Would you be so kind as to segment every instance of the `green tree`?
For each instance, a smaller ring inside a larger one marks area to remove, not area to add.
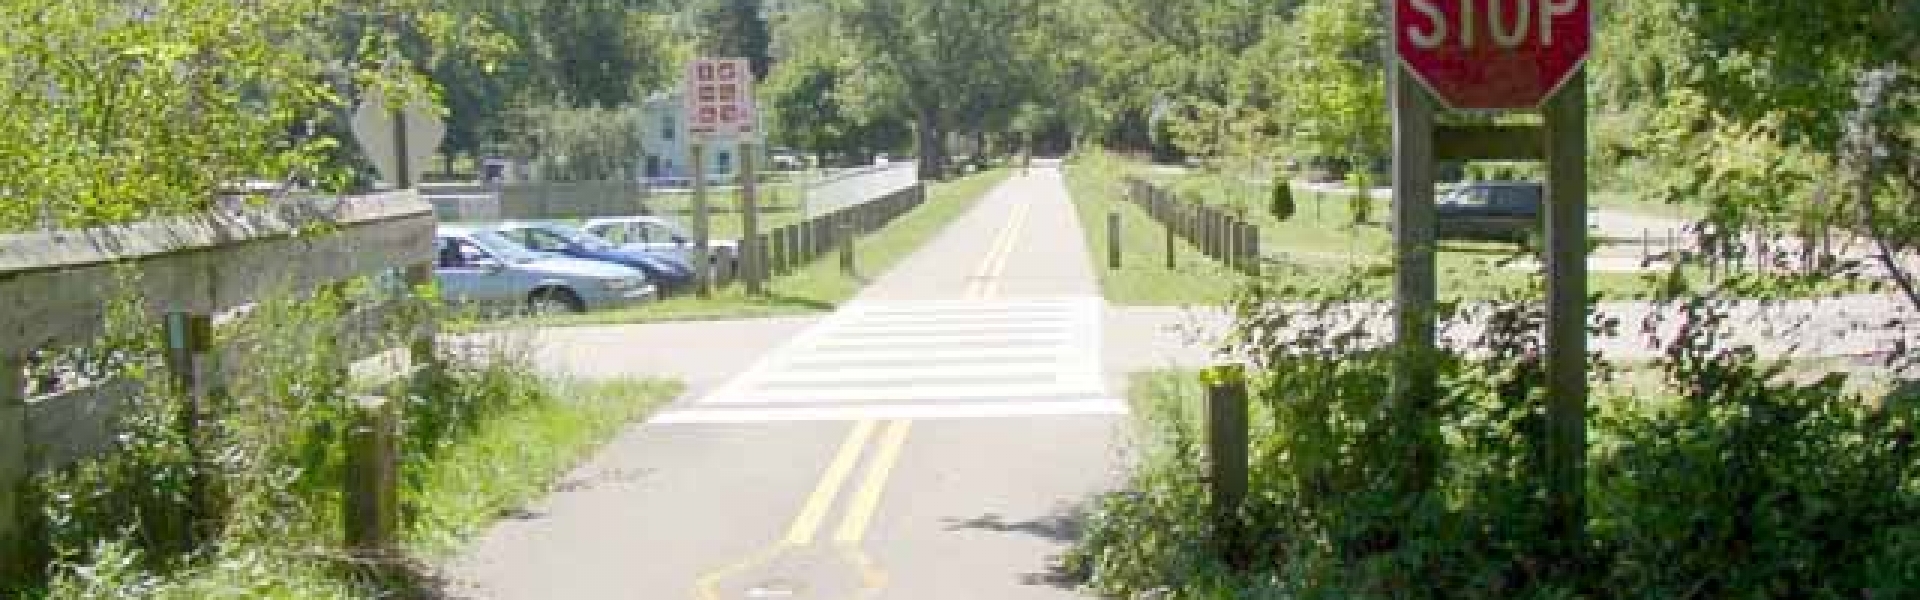
[[[341,182],[344,142],[336,120],[356,99],[354,89],[379,86],[400,97],[427,94],[426,81],[390,58],[403,55],[391,28],[362,29],[344,56],[335,31],[314,24],[345,24],[342,15],[363,15],[389,23],[422,23],[426,45],[441,39],[431,6],[421,2],[395,2],[375,14],[348,0],[261,0],[243,5],[223,0],[177,0],[156,4],[132,4],[116,0],[76,0],[50,3],[27,0],[0,0],[0,29],[10,32],[0,51],[0,115],[0,161],[10,166],[0,173],[0,231],[46,226],[83,227],[205,209],[225,185],[245,179],[303,179],[325,184]]]
[[[772,38],[765,14],[762,0],[701,0],[698,20],[701,24],[700,47],[702,52],[711,56],[748,58],[756,80],[764,81],[770,73],[772,64],[770,48]]]
[[[1026,81],[1032,68],[1017,51],[1018,32],[1031,23],[1039,5],[1033,0],[975,0],[962,4],[933,0],[839,0],[833,7],[845,33],[867,60],[859,69],[891,82],[900,102],[913,116],[922,178],[939,179],[948,172],[947,136],[965,128],[976,134],[993,124],[996,116],[1004,118],[1007,97],[986,84],[1006,80]]]

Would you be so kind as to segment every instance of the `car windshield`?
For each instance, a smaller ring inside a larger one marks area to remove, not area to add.
[[[604,238],[572,226],[557,224],[542,225],[542,228],[567,240],[585,250],[597,252],[615,250],[619,246]]]
[[[487,251],[506,263],[525,263],[539,260],[541,255],[512,240],[495,231],[476,231],[471,234],[471,239]]]

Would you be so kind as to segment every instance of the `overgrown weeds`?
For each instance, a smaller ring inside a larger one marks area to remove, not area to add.
[[[198,418],[189,419],[185,399],[165,380],[152,322],[124,309],[102,347],[42,364],[96,381],[126,381],[132,390],[112,424],[113,442],[107,452],[37,478],[39,553],[47,565],[45,580],[21,592],[30,598],[381,597],[431,594],[434,574],[424,563],[456,548],[507,508],[532,499],[595,444],[678,391],[673,384],[650,382],[596,384],[555,382],[538,376],[531,365],[529,337],[510,331],[442,339],[432,377],[351,367],[363,347],[405,348],[407,332],[438,310],[418,301],[393,305],[390,294],[366,282],[259,304],[217,325],[218,386]],[[399,464],[404,533],[399,570],[362,569],[341,550],[345,435],[356,419],[355,395],[370,393],[404,401]],[[341,333],[341,323],[371,308],[381,308],[393,318],[365,341]],[[99,357],[83,366],[72,357]]]
[[[1255,288],[1243,295],[1231,348],[1254,365],[1250,497],[1239,515],[1246,541],[1233,557],[1219,554],[1206,503],[1198,386],[1180,383],[1192,374],[1161,374],[1136,391],[1148,396],[1146,450],[1126,490],[1100,499],[1086,537],[1069,560],[1099,592],[1123,596],[1153,591],[1169,598],[1516,597],[1745,598],[1902,597],[1920,581],[1920,473],[1915,472],[1914,408],[1901,403],[1878,403],[1850,391],[1842,374],[1811,381],[1783,376],[1786,366],[1732,342],[1726,304],[1695,298],[1665,304],[1644,328],[1666,332],[1666,353],[1657,363],[1665,393],[1639,397],[1604,385],[1609,369],[1597,369],[1587,457],[1586,540],[1559,539],[1550,528],[1543,481],[1545,427],[1539,330],[1543,310],[1520,294],[1490,303],[1448,306],[1444,312],[1445,351],[1433,359],[1443,390],[1429,407],[1414,412],[1387,399],[1395,355],[1385,343],[1385,316],[1327,294],[1310,307],[1273,303],[1274,291]],[[1633,324],[1594,322],[1596,332]]]

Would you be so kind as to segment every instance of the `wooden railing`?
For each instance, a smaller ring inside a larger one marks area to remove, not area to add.
[[[1258,276],[1261,266],[1261,243],[1258,227],[1212,206],[1180,199],[1176,194],[1138,178],[1124,179],[1124,198],[1138,206],[1165,228],[1169,236],[1166,250],[1169,267],[1174,263],[1173,237],[1183,239],[1209,257],[1242,274]]]
[[[366,276],[391,275],[416,286],[431,283],[436,221],[432,206],[411,192],[366,197],[301,199],[95,229],[0,235],[0,383],[0,578],[19,570],[26,507],[20,494],[26,480],[37,472],[60,468],[113,449],[113,426],[124,400],[141,392],[139,384],[118,380],[91,382],[68,389],[41,390],[27,398],[29,365],[53,350],[92,347],[109,331],[109,313],[130,303],[151,320],[165,324],[167,381],[194,406],[218,384],[220,351],[209,337],[215,315],[229,314],[274,298],[308,293]],[[431,364],[432,323],[421,323],[398,335],[369,335],[368,330],[390,326],[379,302],[349,313],[339,324],[344,353],[354,358],[410,353],[412,364]],[[390,471],[395,458],[390,445],[379,455],[350,457],[350,463],[372,470],[367,477],[349,477],[348,499],[390,498],[396,491],[377,474]],[[393,423],[395,407],[369,404],[373,422]],[[360,522],[391,523],[391,514],[361,515]],[[348,444],[371,451],[380,447]]]
[[[752,263],[766,265],[771,275],[785,275],[793,272],[837,249],[843,252],[843,262],[853,259],[850,253],[855,237],[874,232],[926,202],[925,184],[914,184],[871,201],[849,206],[796,223],[776,228],[760,235],[759,247],[765,249],[767,260]]]

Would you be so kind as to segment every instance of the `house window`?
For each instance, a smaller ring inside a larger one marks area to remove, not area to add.
[[[662,116],[661,123],[662,128],[661,139],[671,141],[675,139],[676,130],[674,117],[670,114]]]
[[[716,173],[724,175],[732,172],[731,166],[732,156],[731,152],[722,151],[717,155],[716,166]]]

